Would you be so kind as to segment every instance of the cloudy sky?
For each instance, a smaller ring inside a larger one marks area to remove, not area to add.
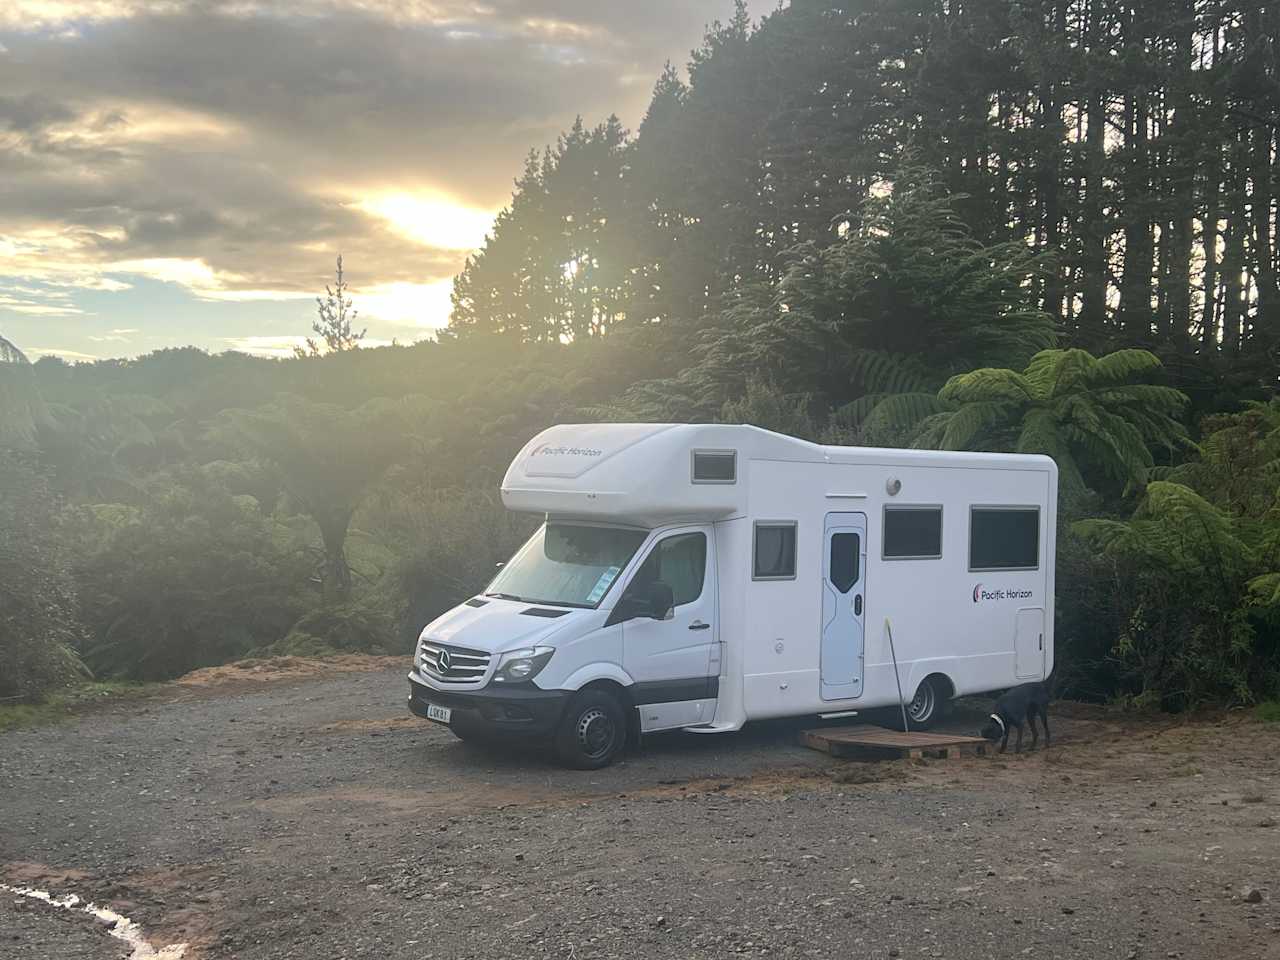
[[[665,60],[683,64],[709,21],[729,16],[732,0],[0,0],[0,332],[34,356],[56,353],[71,359],[133,355],[172,345],[285,353],[314,317],[314,301],[340,251],[371,339],[413,341],[447,320],[450,280],[508,198],[525,153],[552,140],[578,114],[593,123],[614,112],[634,128]]]

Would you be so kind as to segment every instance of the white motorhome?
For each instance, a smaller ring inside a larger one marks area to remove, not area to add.
[[[952,697],[991,691],[1047,677],[1052,667],[1057,465],[1042,456],[823,446],[744,425],[589,424],[553,426],[530,441],[510,465],[501,488],[506,508],[543,515],[546,521],[480,594],[435,620],[422,631],[410,677],[412,712],[448,725],[462,738],[525,735],[553,742],[563,762],[586,769],[615,759],[630,731],[734,732],[751,720],[898,707],[900,686],[911,726],[929,727]]]

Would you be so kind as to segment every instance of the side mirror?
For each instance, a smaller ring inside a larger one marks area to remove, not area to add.
[[[674,605],[673,589],[661,580],[642,586],[634,586],[626,591],[606,622],[608,626],[639,618],[648,618],[656,620],[665,620],[671,618]]]
[[[674,595],[671,586],[662,581],[655,581],[648,586],[648,598],[649,616],[655,620],[666,620],[672,616],[674,605]]]

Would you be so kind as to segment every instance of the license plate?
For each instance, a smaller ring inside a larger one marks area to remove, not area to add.
[[[451,719],[451,709],[432,704],[427,704],[427,718],[444,724],[449,724]]]

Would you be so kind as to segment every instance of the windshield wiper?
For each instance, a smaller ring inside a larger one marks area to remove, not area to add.
[[[531,602],[522,597],[510,594],[498,592],[493,593],[486,593],[485,596],[490,597],[509,600],[517,602]]]

